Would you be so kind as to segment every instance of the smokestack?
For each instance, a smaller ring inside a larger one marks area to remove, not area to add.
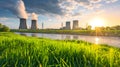
[[[44,23],[42,23],[42,29],[44,29]]]
[[[27,29],[26,19],[24,18],[20,18],[20,24],[19,29]]]
[[[74,30],[79,28],[78,25],[78,20],[74,20],[73,23],[73,28]]]
[[[34,13],[32,13],[32,18],[31,29],[35,29],[34,30],[38,29],[37,24],[37,20],[38,16]]]
[[[71,21],[67,21],[66,24],[66,28],[64,29],[70,30],[71,29],[70,22]]]

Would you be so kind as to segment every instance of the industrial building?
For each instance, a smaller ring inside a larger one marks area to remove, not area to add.
[[[27,29],[27,25],[26,20],[25,18],[20,18],[20,24],[19,29]]]
[[[38,29],[37,20],[31,20],[31,29],[35,30]]]
[[[66,30],[70,30],[71,28],[70,21],[67,21],[66,24],[65,30],[66,28]]]
[[[73,28],[72,29],[74,30],[79,28],[79,21],[77,20],[73,20]]]

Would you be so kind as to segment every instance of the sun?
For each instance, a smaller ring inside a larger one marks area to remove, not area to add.
[[[104,26],[105,21],[101,18],[95,18],[90,21],[90,25],[92,26],[92,29],[95,29],[95,27],[100,27]]]

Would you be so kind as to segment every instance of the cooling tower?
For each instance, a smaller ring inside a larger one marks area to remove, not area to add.
[[[22,18],[20,18],[20,24],[19,29],[27,29],[26,19]]]
[[[78,25],[78,20],[74,20],[73,23],[73,29],[78,29],[79,27],[78,28],[79,23]]]
[[[37,20],[32,20],[31,29],[35,30],[38,29],[37,26]]]
[[[64,29],[70,30],[71,29],[70,22],[68,20],[66,23],[66,28]]]

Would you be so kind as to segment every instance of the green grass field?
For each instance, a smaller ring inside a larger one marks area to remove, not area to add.
[[[120,65],[120,49],[118,48],[108,46],[100,45],[93,44],[82,41],[72,40],[54,40],[42,38],[28,37],[22,36],[12,33],[0,33],[0,67],[119,67]]]

